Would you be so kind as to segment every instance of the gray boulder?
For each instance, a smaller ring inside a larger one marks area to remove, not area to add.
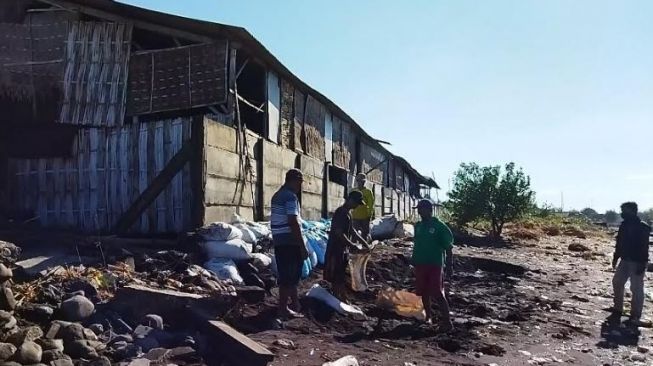
[[[62,351],[63,353],[64,347],[64,341],[61,339],[40,339],[36,341],[42,348],[45,351],[53,350]]]
[[[17,304],[13,293],[11,289],[7,286],[0,286],[0,310],[11,311],[15,310]]]
[[[96,349],[86,340],[76,340],[66,344],[65,351],[66,354],[75,359],[80,359],[78,358],[87,359],[94,359],[98,357]]]
[[[9,280],[13,278],[13,273],[11,269],[4,265],[5,264],[0,263],[0,285],[3,284]]]
[[[62,359],[58,359],[50,362],[49,365],[52,366],[74,366],[74,365],[73,361],[69,358],[64,358]]]
[[[76,295],[62,302],[60,309],[65,320],[72,321],[81,321],[91,316],[95,310],[95,306],[90,300],[83,296],[79,295]]]
[[[70,359],[70,357],[63,352],[58,350],[47,350],[49,351],[44,351],[42,357],[42,362],[47,364],[53,361],[61,359]]]
[[[76,323],[72,323],[64,328],[59,330],[58,334],[61,339],[63,339],[65,345],[66,344],[74,341],[81,340],[85,339],[84,331],[84,327],[80,324]]]
[[[17,350],[17,347],[10,343],[0,343],[0,361],[4,361],[9,359],[13,357]]]
[[[8,335],[6,341],[13,344],[18,347],[19,346],[26,342],[33,342],[43,337],[43,332],[40,327],[34,326],[30,326],[21,329],[15,332]]]
[[[17,321],[15,317],[11,316],[9,319],[3,322],[0,322],[0,330],[2,330],[2,333],[6,333],[11,331],[17,324]]]
[[[15,359],[19,362],[24,365],[30,365],[40,363],[42,358],[42,348],[36,343],[31,341],[27,341],[20,346],[17,351],[15,355]]]

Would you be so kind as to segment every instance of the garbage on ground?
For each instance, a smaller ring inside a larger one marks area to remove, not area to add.
[[[240,275],[235,263],[232,259],[224,258],[212,258],[203,265],[208,270],[216,274],[218,278],[229,283],[240,285],[244,284],[244,280]]]
[[[321,366],[359,366],[359,364],[357,360],[354,356],[349,355],[332,362],[323,363],[323,365]]]
[[[399,222],[401,223],[398,223],[393,234],[393,237],[399,239],[410,238],[414,237],[414,226],[411,224],[403,222]]]
[[[335,310],[340,314],[352,317],[355,320],[366,320],[366,316],[360,308],[344,303],[329,293],[326,289],[322,288],[319,284],[315,284],[307,293],[306,296],[312,298],[316,299],[323,302]]]
[[[420,320],[424,320],[426,316],[421,299],[418,295],[407,291],[399,290],[395,290],[391,288],[388,288],[381,290],[377,296],[377,306],[395,312],[398,316],[411,317]]]
[[[371,223],[370,233],[373,239],[378,240],[382,240],[392,238],[395,232],[396,228],[399,223],[397,217],[393,214],[374,219]]]

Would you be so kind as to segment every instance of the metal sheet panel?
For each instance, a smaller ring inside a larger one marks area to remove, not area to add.
[[[278,143],[280,130],[280,118],[281,96],[279,80],[278,76],[272,72],[268,72],[267,77],[267,95],[268,133],[268,137],[272,142]]]

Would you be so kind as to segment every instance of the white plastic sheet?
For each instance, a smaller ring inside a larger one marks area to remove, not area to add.
[[[325,303],[342,315],[350,316],[356,320],[366,320],[367,318],[361,309],[355,306],[350,305],[342,302],[338,299],[329,293],[326,289],[322,288],[319,284],[315,284],[308,292],[306,295],[308,297],[314,298],[321,301]]]
[[[238,271],[234,261],[230,259],[222,258],[213,258],[205,263],[204,266],[206,269],[216,274],[216,276],[222,280],[226,281],[230,281],[234,284],[238,285],[242,285],[244,282]]]
[[[234,239],[227,241],[207,241],[200,244],[208,258],[225,258],[235,260],[247,260],[251,258],[252,246],[241,239]]]

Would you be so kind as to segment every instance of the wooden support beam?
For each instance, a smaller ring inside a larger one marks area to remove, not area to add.
[[[125,234],[133,224],[140,216],[152,203],[190,159],[193,154],[192,144],[187,141],[167,165],[154,179],[151,183],[132,204],[130,208],[125,212],[119,220],[114,230],[118,234]]]

